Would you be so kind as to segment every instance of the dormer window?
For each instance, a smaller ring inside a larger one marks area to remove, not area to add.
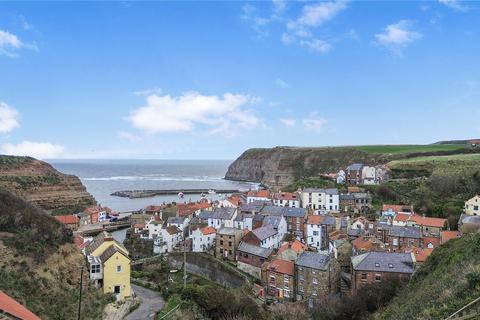
[[[375,263],[375,267],[378,267],[376,268],[380,267],[380,264],[379,263]]]
[[[393,264],[389,263],[388,266],[389,268],[393,268],[394,267]]]

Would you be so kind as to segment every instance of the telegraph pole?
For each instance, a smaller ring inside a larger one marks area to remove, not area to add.
[[[184,254],[184,260],[183,262],[184,266],[183,279],[184,289],[186,289],[186,282],[187,278],[186,267],[186,244],[185,235],[184,238],[184,244],[183,248]]]
[[[82,296],[83,278],[83,274],[84,266],[81,266],[80,269],[80,279],[79,296],[78,311],[78,315],[77,319],[80,320],[81,316],[81,306]]]

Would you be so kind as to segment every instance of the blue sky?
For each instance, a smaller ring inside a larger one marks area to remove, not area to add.
[[[448,0],[416,2],[333,1],[325,2],[162,2],[42,3],[0,2],[0,153],[27,154],[42,158],[148,158],[171,159],[233,159],[248,148],[293,145],[304,146],[427,143],[445,139],[479,138],[480,131],[480,3]]]

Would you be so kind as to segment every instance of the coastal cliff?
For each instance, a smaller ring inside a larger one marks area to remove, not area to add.
[[[48,163],[29,157],[21,157],[0,155],[0,187],[13,193],[38,206],[43,209],[50,211],[65,210],[65,209],[80,210],[96,203],[92,195],[89,194],[78,177],[64,174],[56,170]]]
[[[262,148],[250,149],[246,151],[236,160],[230,165],[224,178],[232,180],[258,182],[269,186],[282,187],[286,186],[299,179],[317,176],[321,173],[337,172],[341,168],[345,167],[352,163],[359,162],[370,165],[374,165],[385,164],[393,158],[389,156],[379,153],[371,153],[348,147],[325,147],[319,148],[287,147],[277,147],[273,148]]]

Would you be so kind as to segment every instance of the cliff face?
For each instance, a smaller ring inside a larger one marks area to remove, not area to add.
[[[370,165],[377,165],[387,163],[391,158],[384,154],[376,154],[364,152],[356,149],[344,147],[306,148],[284,147],[274,147],[276,148],[254,149],[250,149],[246,151],[236,160],[230,165],[225,176],[226,179],[233,180],[259,182],[270,186],[283,187],[292,183],[301,178],[315,177],[320,173],[336,172],[352,163],[358,162]]]
[[[0,158],[0,188],[7,190],[46,210],[56,210],[68,208],[83,208],[95,204],[95,199],[88,193],[78,177],[61,173],[45,162],[28,157],[2,156]]]

